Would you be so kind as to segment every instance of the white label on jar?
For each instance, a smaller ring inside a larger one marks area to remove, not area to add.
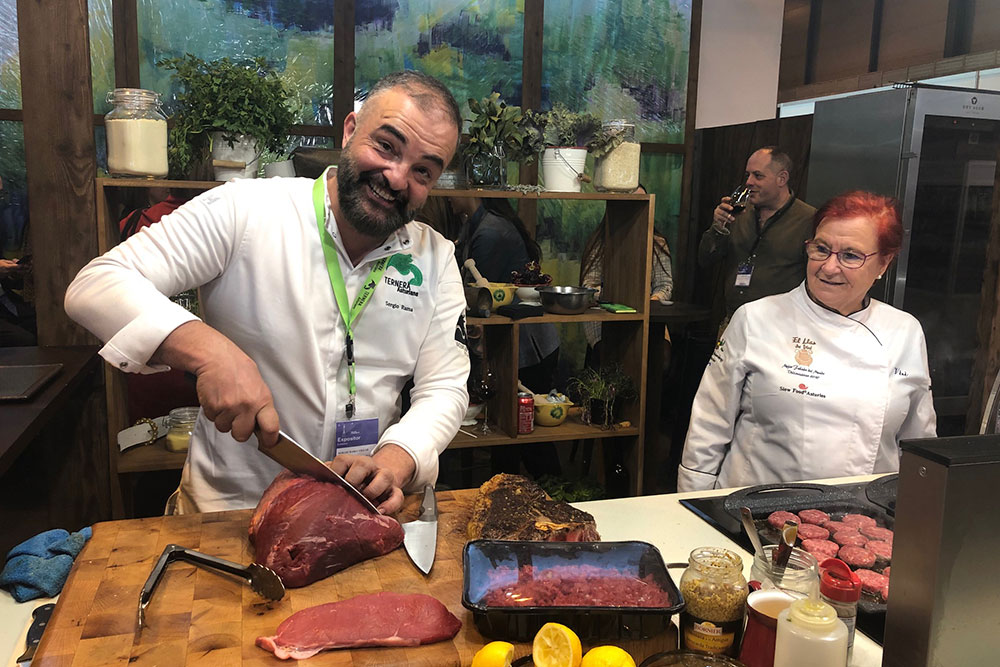
[[[167,124],[166,120],[150,119],[111,119],[105,121],[108,153],[108,169],[110,173],[130,175],[162,177],[168,174],[167,147]]]

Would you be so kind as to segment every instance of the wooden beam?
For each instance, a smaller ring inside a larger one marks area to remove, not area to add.
[[[94,180],[96,169],[87,4],[84,0],[17,0],[18,32],[22,81],[32,83],[22,87],[23,123],[30,220],[29,237],[32,248],[39,345],[93,344],[94,339],[66,316],[62,305],[66,287],[81,267],[97,254],[95,190]]]
[[[334,147],[341,148],[343,124],[346,117],[354,108],[355,84],[355,0],[336,0],[334,18],[334,69],[333,92],[333,109]]]
[[[0,109],[0,121],[23,121],[23,112],[19,109]]]
[[[675,281],[674,298],[690,301],[692,289],[691,271],[687,268],[695,265],[695,247],[691,240],[697,238],[697,221],[692,218],[693,183],[696,108],[700,51],[700,41],[703,0],[694,0],[691,10],[690,40],[684,142],[683,146],[684,161],[682,173],[681,202],[679,210],[677,248],[673,254],[674,265],[672,269]],[[664,147],[674,145],[664,144]],[[644,144],[643,151],[647,150]]]
[[[804,67],[804,83],[807,85],[813,83],[815,79],[816,62],[818,53],[822,16],[822,4],[823,0],[810,0],[810,7],[806,46],[806,53]]]
[[[137,0],[112,0],[113,41],[114,45],[115,87],[140,88],[138,35],[137,20]]]
[[[525,0],[524,7],[523,36],[522,91],[520,104],[523,109],[541,109],[542,86],[544,7],[544,0]],[[518,201],[518,213],[530,235],[534,237],[536,232],[538,206],[536,201],[531,199]],[[522,166],[519,173],[519,183],[524,184],[538,184],[538,159],[529,165]]]

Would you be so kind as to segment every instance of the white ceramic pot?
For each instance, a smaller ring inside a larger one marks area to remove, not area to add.
[[[571,147],[551,147],[544,150],[541,160],[542,183],[546,191],[565,192],[581,192],[581,181],[579,177],[585,171],[587,148]]]
[[[241,135],[235,140],[231,148],[228,143],[223,137],[223,132],[212,132],[212,148],[211,157],[213,161],[217,160],[237,162],[241,162],[245,164],[244,168],[213,167],[216,181],[227,181],[233,178],[256,178],[258,169],[259,155],[254,139]]]

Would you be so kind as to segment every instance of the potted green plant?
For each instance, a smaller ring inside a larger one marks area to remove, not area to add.
[[[616,423],[615,405],[634,400],[637,395],[635,382],[624,370],[620,363],[603,365],[598,369],[587,367],[577,376],[570,379],[568,389],[578,399],[582,409],[582,420],[587,424],[597,423],[604,429],[612,429]]]
[[[533,136],[540,135],[546,147],[541,159],[542,179],[547,191],[580,192],[581,181],[585,180],[584,173],[589,143],[600,128],[600,122],[593,114],[573,112],[561,103],[556,103],[551,110],[542,112],[534,111],[525,112],[524,130]]]
[[[501,102],[499,93],[495,92],[482,100],[468,99],[469,108],[474,115],[468,128],[468,138],[462,145],[463,165],[470,184],[489,187],[503,187],[507,185],[506,167],[508,161],[527,163],[533,160],[540,148],[522,126],[523,117],[521,107]]]
[[[229,161],[246,163],[241,171],[246,176],[256,175],[258,155],[265,150],[283,152],[294,117],[292,105],[293,96],[274,70],[262,57],[238,64],[228,58],[207,62],[190,54],[183,57],[158,60],[157,66],[173,71],[172,79],[180,84],[182,91],[177,97],[178,107],[173,115],[168,154],[172,177],[187,177],[197,165],[208,161],[210,155],[215,160],[227,160],[219,150],[224,147],[233,148],[242,143],[249,144],[242,152],[228,157]]]

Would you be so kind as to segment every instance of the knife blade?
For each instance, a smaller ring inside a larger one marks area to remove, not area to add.
[[[264,446],[258,437],[258,450],[287,469],[297,474],[309,475],[319,480],[336,484],[342,486],[366,508],[375,514],[380,514],[376,506],[361,492],[323,462],[304,448],[284,432],[279,431],[277,443],[271,447]]]
[[[47,603],[35,608],[32,613],[33,620],[27,632],[26,641],[26,648],[24,652],[16,661],[16,665],[28,665],[32,660],[45,628],[51,616],[56,603]]]
[[[430,573],[434,561],[436,550],[438,516],[437,511],[436,499],[433,487],[429,484],[424,487],[424,493],[421,505],[421,512],[417,519],[401,525],[404,531],[404,549],[416,567],[426,575]]]

